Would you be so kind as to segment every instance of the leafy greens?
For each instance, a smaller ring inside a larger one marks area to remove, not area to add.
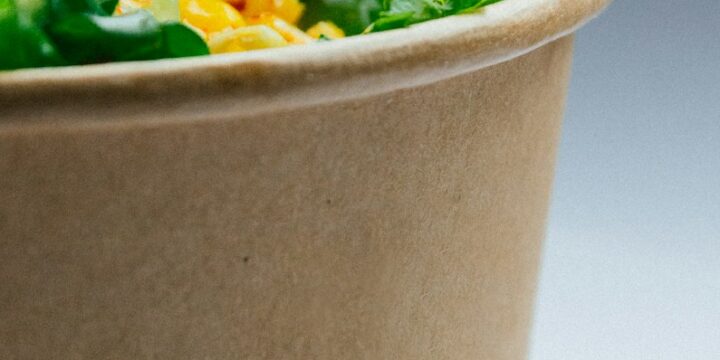
[[[413,24],[456,14],[468,13],[503,0],[305,0],[308,11],[301,21],[301,25],[308,26],[318,21],[329,20],[341,27],[349,36],[365,32],[376,32],[406,27]]]
[[[379,15],[382,10],[382,3],[378,0],[303,0],[307,10],[300,22],[301,27],[306,28],[320,21],[331,21],[336,25],[343,29],[347,35],[354,35],[362,33]]]
[[[111,16],[117,4],[117,0],[0,0],[0,70],[33,67],[85,64],[105,62],[143,60],[204,55],[210,54],[207,45],[194,31],[177,22],[159,22],[148,12],[142,10],[122,16]]]
[[[456,14],[468,13],[503,0],[305,0],[308,10],[301,21],[301,25],[310,26],[318,21],[329,20],[339,26],[349,35],[355,35],[364,32],[375,32],[406,27],[416,23]]]
[[[113,15],[120,0],[0,0],[0,70],[24,68],[141,60],[205,55],[209,54],[208,44],[195,32],[180,22],[179,0],[152,0],[145,9],[117,16]],[[300,21],[300,27],[306,28],[321,21],[331,21],[349,35],[402,28],[418,23],[451,15],[471,12],[503,0],[303,0],[307,9]]]
[[[481,8],[498,2],[503,0],[385,0],[382,9],[378,17],[365,31],[368,32],[376,32],[406,27],[418,23],[447,16],[458,14],[471,12]]]

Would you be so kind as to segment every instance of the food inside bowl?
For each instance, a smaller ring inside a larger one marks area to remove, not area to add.
[[[354,35],[406,27],[416,23],[451,15],[471,12],[502,0],[308,0],[303,3],[299,0],[0,0],[0,70],[183,57],[244,51],[332,40]]]

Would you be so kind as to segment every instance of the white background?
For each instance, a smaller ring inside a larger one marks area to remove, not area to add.
[[[579,32],[576,45],[576,56],[545,250],[530,357],[534,360],[633,359],[671,360],[720,359],[720,0],[616,0],[607,12]]]

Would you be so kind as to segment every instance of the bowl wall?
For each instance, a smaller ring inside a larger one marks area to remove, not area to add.
[[[0,140],[0,359],[56,358],[279,359],[524,359],[555,155],[572,53],[572,37],[565,37],[511,60],[433,83],[360,98],[252,115],[215,116],[187,122],[112,122],[92,124],[62,122],[63,126],[1,129]]]

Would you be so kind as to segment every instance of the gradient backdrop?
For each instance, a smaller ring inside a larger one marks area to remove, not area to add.
[[[530,360],[633,359],[671,360],[720,359],[720,0],[616,0],[607,12],[577,34],[576,55],[547,238],[531,350]]]

